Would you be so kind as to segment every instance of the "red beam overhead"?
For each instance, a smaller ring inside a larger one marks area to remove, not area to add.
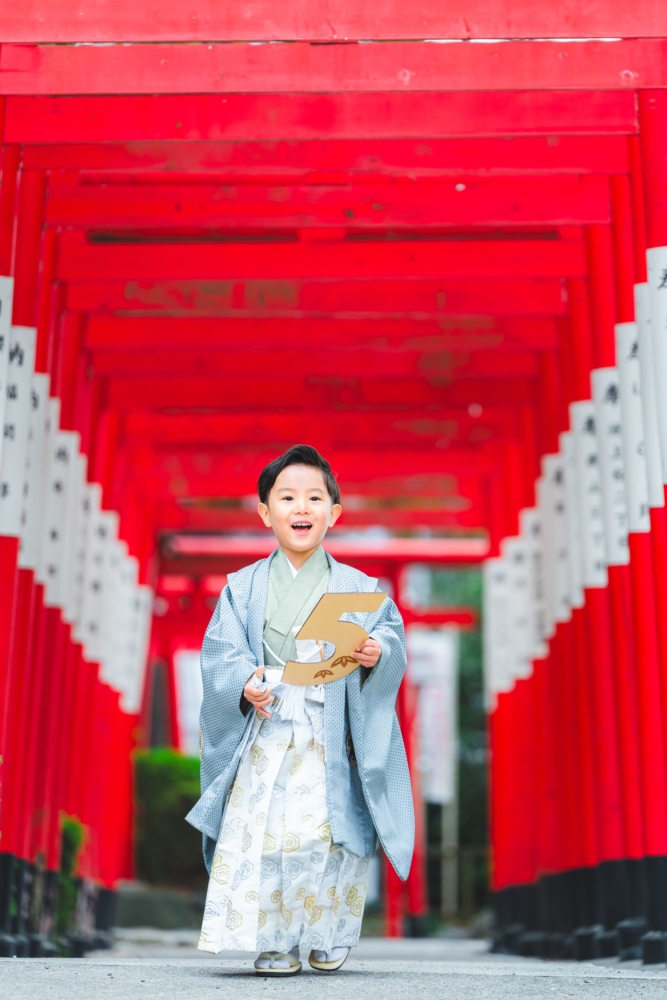
[[[258,378],[301,376],[311,378],[349,378],[351,372],[372,372],[375,379],[423,377],[428,378],[452,378],[465,374],[502,378],[508,375],[534,377],[539,374],[538,360],[533,352],[523,350],[501,351],[470,342],[424,353],[414,350],[372,350],[361,348],[340,349],[306,339],[305,333],[298,346],[280,350],[253,344],[252,370]],[[211,350],[201,349],[125,351],[121,350],[96,352],[91,363],[96,374],[118,378],[126,377],[139,380],[138,387],[151,391],[145,383],[164,377],[219,379],[222,392],[227,380],[247,376],[249,365],[248,349],[240,346],[235,350]]]
[[[448,561],[473,562],[480,561],[489,553],[489,543],[487,537],[471,538],[387,538],[380,537],[358,538],[346,538],[343,532],[332,532],[325,544],[327,550],[337,559],[378,558],[401,561]],[[253,536],[177,536],[166,542],[171,555],[218,557],[241,556],[251,559],[265,557],[276,549],[275,536],[269,534]],[[437,619],[438,624],[442,623],[443,615],[414,616],[412,620]],[[464,623],[470,625],[472,617],[469,611]],[[457,620],[452,616],[449,621]]]
[[[139,378],[114,379],[109,382],[106,395],[108,406],[118,410],[151,409],[169,411],[188,409],[195,411],[227,410],[288,412],[293,411],[357,411],[361,413],[374,409],[412,410],[416,407],[446,408],[469,405],[472,401],[484,407],[506,405],[509,399],[513,405],[534,405],[539,381],[523,377],[485,378],[458,378],[454,381],[434,373],[430,382],[423,379],[375,379],[355,373],[345,377],[295,378],[283,373],[280,378],[262,379],[168,378],[157,379]]]
[[[564,315],[567,307],[566,288],[559,278],[486,278],[482,283],[474,277],[467,279],[357,280],[353,282],[276,280],[266,281],[172,281],[80,282],[73,279],[66,287],[66,304],[71,310],[115,312],[123,316],[138,314],[157,317],[163,324],[165,313],[188,317],[216,315],[230,317],[254,316],[299,317],[324,314],[350,317],[387,319],[407,317],[436,320],[441,328],[446,330],[488,327],[493,322],[490,316],[525,316]],[[165,336],[169,336],[171,326],[165,322]],[[94,328],[105,320],[91,319]],[[140,336],[140,327],[128,326]]]
[[[314,439],[330,441],[338,452],[353,440],[358,447],[370,445],[384,447],[395,444],[426,448],[449,446],[450,442],[478,444],[494,436],[516,437],[519,431],[519,409],[508,406],[501,409],[484,409],[479,416],[470,416],[466,409],[440,411],[435,413],[421,408],[397,414],[393,411],[364,413],[362,418],[354,412],[314,413],[308,415],[308,434]],[[262,443],[294,442],[304,434],[302,414],[268,413],[199,414],[195,421],[190,414],[168,414],[138,409],[125,415],[122,433],[126,441],[134,443],[147,441],[157,445],[213,445],[217,447],[247,445],[255,448]]]
[[[378,448],[344,447],[329,450],[328,458],[344,490],[351,494],[393,497],[404,495],[411,490],[434,497],[455,495],[466,481],[471,484],[494,468],[493,444],[484,444],[478,447],[456,447],[434,453],[431,449],[400,448],[393,446],[389,449]],[[256,494],[257,478],[262,467],[275,457],[276,451],[272,445],[259,444],[254,450],[248,447],[202,448],[165,448],[136,454],[144,457],[134,465],[131,461],[127,464],[127,472],[143,489],[155,494],[173,492],[174,496],[201,498],[219,496],[243,497]],[[172,484],[172,489],[165,489],[165,481]],[[132,458],[131,448],[126,453]]]
[[[0,94],[13,95],[267,93],[384,92],[402,90],[428,92],[546,90],[624,90],[665,87],[667,83],[667,42],[664,38],[623,40],[610,41],[507,41],[494,45],[443,45],[421,42],[391,42],[317,46],[307,43],[260,45],[209,44],[205,45],[159,44],[88,46],[3,44],[0,50]]]
[[[142,317],[134,318],[92,315],[86,324],[85,345],[99,357],[101,351],[123,353],[129,366],[134,364],[137,352],[152,349],[153,353],[180,350],[217,352],[246,350],[250,343],[254,350],[273,348],[294,348],[294,344],[305,343],[334,351],[362,347],[380,352],[415,351],[419,353],[494,347],[508,347],[514,349],[553,349],[557,345],[554,320],[541,317],[497,319],[493,316],[444,317],[436,321],[430,320],[373,319],[289,318],[271,319]]]
[[[23,163],[29,169],[89,171],[106,171],[133,172],[149,183],[161,181],[160,172],[166,170],[171,181],[201,179],[214,175],[214,180],[260,178],[266,183],[287,178],[303,179],[325,178],[352,171],[373,177],[384,174],[412,177],[449,175],[474,172],[486,175],[510,173],[521,176],[540,174],[592,172],[602,174],[629,173],[627,139],[622,136],[549,135],[493,138],[449,138],[366,140],[246,141],[165,141],[115,143],[59,142],[25,146],[23,152]]]
[[[51,184],[46,209],[46,221],[54,225],[96,227],[118,230],[148,226],[152,230],[194,227],[216,231],[306,226],[371,227],[417,226],[425,229],[462,226],[561,225],[608,223],[611,219],[609,182],[607,176],[585,175],[533,178],[459,176],[435,180],[388,179],[387,183],[346,183],[341,177],[334,186],[329,179],[301,186],[245,184],[224,185],[182,184]]]
[[[246,94],[181,96],[66,97],[8,97],[6,103],[5,141],[9,143],[118,142],[162,140],[281,139],[372,139],[474,136],[507,136],[569,134],[635,134],[638,128],[634,92],[562,91],[477,93]]]
[[[286,0],[278,6],[274,0],[223,0],[199,0],[186,6],[177,0],[166,0],[158,5],[127,0],[27,0],[19,5],[5,5],[0,13],[0,37],[7,41],[29,42],[108,41],[185,41],[302,39],[316,41],[332,41],[340,39],[405,39],[438,38],[446,39],[565,38],[667,36],[667,11],[662,0],[647,0],[630,5],[626,0],[564,0],[557,4],[536,4],[531,0],[470,0],[457,4],[441,2],[415,6],[396,0],[384,0],[381,16],[373,5],[359,4],[357,0]]]
[[[368,506],[362,509],[358,506],[359,496],[345,492],[346,501],[343,517],[343,530],[367,530],[378,526],[385,527],[389,535],[413,535],[416,524],[422,532],[425,527],[432,535],[465,536],[482,534],[485,530],[482,526],[486,520],[486,499],[482,492],[485,483],[483,477],[479,482],[471,481],[462,488],[462,493],[433,499],[431,508],[429,498],[405,507],[395,505],[382,497],[370,496]],[[156,512],[161,531],[176,530],[195,532],[233,532],[257,530],[256,502],[251,511],[235,506],[225,497],[205,498],[193,505],[171,496],[145,496],[145,501]],[[241,561],[229,569],[241,568]]]
[[[58,271],[62,280],[128,280],[143,281],[158,278],[169,280],[214,280],[222,277],[235,278],[289,279],[330,277],[343,279],[372,278],[481,278],[487,276],[528,277],[572,277],[586,275],[586,256],[580,230],[562,231],[560,239],[486,240],[458,239],[421,242],[382,242],[364,243],[334,242],[267,244],[148,244],[92,245],[81,231],[67,231],[61,236]]]

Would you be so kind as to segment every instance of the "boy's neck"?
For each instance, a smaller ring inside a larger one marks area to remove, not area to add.
[[[308,560],[320,546],[319,542],[318,545],[304,552],[286,549],[285,547],[280,546],[284,555],[294,568],[299,571]]]

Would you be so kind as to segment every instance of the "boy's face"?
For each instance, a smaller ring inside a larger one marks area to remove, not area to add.
[[[282,549],[287,552],[300,556],[299,563],[320,545],[329,527],[333,527],[341,512],[341,505],[333,504],[320,469],[302,465],[291,465],[284,469],[278,476],[268,498],[268,504],[259,503],[258,511],[265,525],[271,527]]]

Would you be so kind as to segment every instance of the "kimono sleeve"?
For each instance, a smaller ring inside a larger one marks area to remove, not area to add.
[[[240,707],[243,688],[258,665],[249,645],[245,625],[234,602],[228,585],[221,595],[204,637],[201,654],[201,668],[203,688],[203,698],[200,719],[203,739],[202,754],[202,791],[221,773],[231,758],[245,729],[246,719]]]

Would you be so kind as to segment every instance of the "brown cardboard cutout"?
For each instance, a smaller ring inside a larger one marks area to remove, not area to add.
[[[353,652],[369,635],[359,624],[339,620],[344,613],[373,612],[377,611],[387,596],[383,593],[326,593],[320,600],[296,636],[298,640],[312,639],[322,643],[327,642],[335,646],[335,652],[329,659],[312,663],[287,662],[282,675],[282,683],[300,686],[314,685],[331,682],[349,674],[359,667],[359,662],[353,657]]]

